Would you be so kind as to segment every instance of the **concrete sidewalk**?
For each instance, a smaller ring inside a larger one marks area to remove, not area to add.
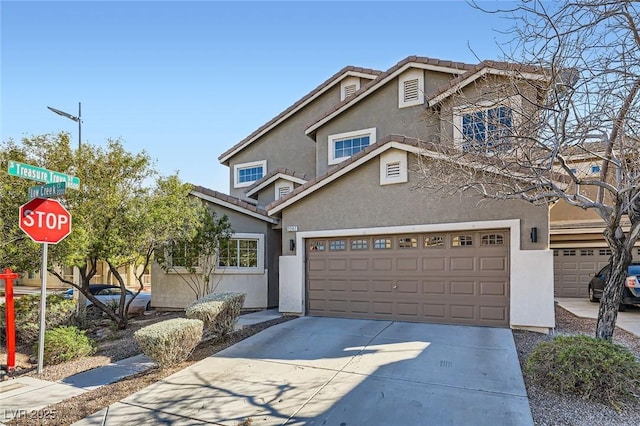
[[[0,424],[22,415],[32,413],[59,402],[105,385],[113,383],[153,367],[155,363],[142,354],[141,354],[71,376],[56,382],[45,381],[29,376],[23,376],[0,383]],[[282,317],[276,308],[239,316],[236,326],[236,330]]]
[[[598,315],[599,304],[590,302],[586,299],[578,298],[556,298],[558,305],[566,310],[579,317],[597,319]],[[631,305],[626,312],[618,312],[616,326],[635,335],[640,337],[640,308]]]

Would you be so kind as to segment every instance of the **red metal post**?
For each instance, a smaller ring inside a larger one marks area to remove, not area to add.
[[[18,273],[13,273],[8,267],[4,273],[0,273],[0,279],[5,280],[5,308],[6,330],[7,365],[7,371],[11,371],[15,369],[15,327],[14,304],[13,281],[19,277]]]

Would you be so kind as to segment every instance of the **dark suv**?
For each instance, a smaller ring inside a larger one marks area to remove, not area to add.
[[[632,262],[629,266],[621,303],[619,311],[624,311],[627,305],[640,305],[640,262]],[[591,302],[598,303],[602,295],[606,281],[610,271],[610,265],[607,265],[595,274],[593,278],[590,280],[588,289],[589,299]]]

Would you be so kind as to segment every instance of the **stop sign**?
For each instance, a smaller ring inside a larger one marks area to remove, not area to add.
[[[34,198],[20,207],[19,218],[19,227],[36,242],[43,243],[56,244],[67,236],[71,230],[71,214],[56,200],[52,199]]]

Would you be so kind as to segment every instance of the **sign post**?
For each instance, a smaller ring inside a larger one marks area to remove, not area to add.
[[[13,280],[18,278],[18,274],[11,271],[11,269],[7,268],[4,273],[0,273],[0,279],[5,281],[5,310],[6,332],[7,364],[7,371],[9,372],[15,369],[15,324],[14,305]]]
[[[19,207],[19,226],[34,242],[43,243],[42,256],[41,279],[40,322],[40,330],[38,350],[38,374],[41,375],[43,369],[46,297],[47,266],[48,244],[56,244],[71,233],[71,214],[55,199],[35,198]]]

